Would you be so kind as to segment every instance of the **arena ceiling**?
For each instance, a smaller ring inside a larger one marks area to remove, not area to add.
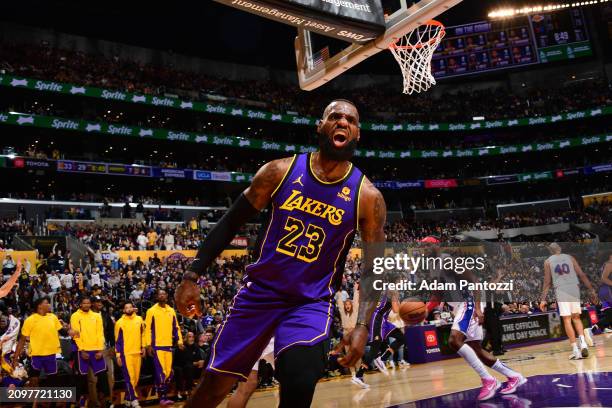
[[[293,50],[294,28],[270,21],[206,0],[197,2],[182,0],[170,2],[153,2],[108,0],[104,2],[80,2],[65,0],[50,1],[38,0],[23,0],[18,2],[6,2],[2,6],[0,21],[10,22],[46,28],[79,35],[152,48],[173,51],[177,53],[213,59],[286,69],[295,69]],[[443,22],[448,25],[460,24],[485,19],[488,10],[510,3],[502,0],[465,0],[461,4],[443,15]],[[397,67],[389,54],[378,59],[376,64],[366,64],[360,72],[397,72]],[[522,1],[513,1],[514,6]]]

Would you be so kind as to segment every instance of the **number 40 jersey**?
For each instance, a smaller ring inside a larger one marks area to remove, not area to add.
[[[552,276],[552,283],[557,295],[558,300],[562,301],[570,299],[559,299],[562,297],[569,294],[574,295],[577,293],[579,284],[578,279],[571,256],[566,254],[556,254],[551,256],[546,260],[549,262]]]
[[[357,230],[359,197],[364,178],[362,172],[351,164],[345,175],[337,181],[327,182],[318,179],[311,168],[312,154],[301,154],[293,157],[292,162],[282,181],[272,195],[272,206],[270,220],[262,238],[257,261],[247,266],[244,280],[246,284],[254,282],[277,293],[285,300],[326,299],[332,297],[341,282],[345,261]]]

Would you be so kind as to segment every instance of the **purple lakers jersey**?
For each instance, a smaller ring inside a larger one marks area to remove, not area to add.
[[[245,280],[266,287],[288,299],[328,299],[332,297],[341,282],[346,257],[351,246],[357,228],[358,216],[358,200],[364,177],[360,170],[351,165],[345,176],[335,182],[326,182],[318,179],[313,172],[311,166],[311,153],[294,156],[291,165],[280,184],[272,195],[271,216],[268,226],[263,232],[259,257],[255,263],[247,266]]]

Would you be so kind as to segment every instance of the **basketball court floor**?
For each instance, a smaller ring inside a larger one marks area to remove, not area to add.
[[[529,378],[529,382],[523,386],[512,396],[499,396],[480,404],[475,400],[480,386],[479,378],[463,360],[458,358],[435,363],[414,365],[408,368],[391,370],[389,377],[381,373],[366,374],[366,382],[372,386],[368,389],[361,389],[351,383],[349,376],[320,382],[317,387],[312,407],[327,408],[370,407],[384,408],[433,407],[566,407],[571,406],[612,407],[612,334],[594,336],[594,344],[589,358],[577,361],[569,361],[570,348],[568,342],[563,341],[513,349],[502,356],[502,360]],[[278,389],[267,391],[258,391],[252,397],[248,408],[275,408],[278,403]],[[501,381],[504,377],[497,376]]]

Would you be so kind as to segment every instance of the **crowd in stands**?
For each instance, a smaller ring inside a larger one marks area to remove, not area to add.
[[[271,81],[230,81],[193,72],[181,71],[171,66],[149,65],[116,57],[111,58],[51,47],[46,44],[5,44],[0,49],[0,68],[11,74],[31,77],[149,94],[180,93],[222,96],[237,104],[242,100],[262,102],[267,108],[275,112],[291,111],[319,117],[321,108],[330,98],[330,89],[320,89],[311,93],[307,99],[297,87],[284,85]],[[555,89],[529,89],[522,95],[510,95],[507,89],[476,91],[438,98],[432,98],[427,94],[407,97],[399,93],[391,93],[380,87],[371,87],[350,92],[345,96],[354,99],[362,109],[362,117],[371,118],[380,112],[391,114],[395,117],[417,122],[452,121],[469,121],[475,116],[484,116],[488,119],[546,115],[612,104],[612,90],[609,83],[602,79]],[[334,98],[337,92],[333,89]]]
[[[89,227],[64,226],[62,232],[76,237],[92,249],[91,256],[75,263],[70,253],[64,253],[56,247],[48,254],[41,254],[34,264],[24,259],[12,259],[9,252],[3,263],[2,275],[6,281],[20,261],[24,267],[16,286],[7,297],[0,299],[0,310],[21,320],[33,313],[33,307],[39,299],[48,298],[54,313],[65,323],[79,307],[80,300],[85,294],[100,298],[104,312],[114,323],[120,316],[125,301],[132,302],[142,316],[154,305],[159,289],[167,292],[170,305],[176,288],[191,259],[181,256],[158,256],[155,250],[196,248],[209,227],[193,218],[182,228],[163,229],[159,227],[155,230],[133,225],[118,227],[93,226]],[[197,282],[200,287],[204,315],[197,319],[190,319],[179,316],[179,323],[186,344],[189,340],[191,354],[186,354],[177,346],[174,350],[176,370],[180,371],[179,365],[197,363],[200,369],[209,354],[213,337],[229,310],[232,299],[238,290],[245,266],[252,260],[248,255],[217,259]],[[504,315],[540,312],[539,306],[529,300],[540,288],[540,279],[542,258],[545,248],[541,243],[533,243],[524,250],[526,256],[517,258],[500,255],[492,257],[491,271],[503,264],[505,276],[522,283],[514,298],[505,303]],[[446,223],[436,222],[425,223],[400,221],[386,227],[387,241],[413,242],[429,235],[436,235],[446,242],[453,242],[453,236],[467,226],[467,221]],[[575,212],[557,212],[523,216],[515,215],[492,221],[491,226],[521,226],[539,223],[579,220],[586,215]],[[354,297],[360,277],[360,257],[348,257],[338,296],[343,301]],[[596,286],[601,265],[600,255],[589,251],[590,245],[584,244],[579,260],[585,272]],[[178,399],[187,395],[199,371],[195,370],[186,377],[179,375],[172,387]],[[20,232],[28,228],[27,223],[5,220],[0,224],[4,233]],[[343,335],[340,316],[334,315],[330,342],[335,345]],[[123,258],[117,253],[121,249],[145,249],[154,252],[147,258],[128,256]],[[264,367],[259,381],[262,387],[273,385],[270,367]],[[331,359],[328,368],[328,376],[340,375],[344,371]],[[607,211],[610,205],[603,200],[588,208],[599,211]],[[489,226],[486,221],[473,220],[471,228]],[[443,324],[439,313],[430,318]],[[552,239],[563,242],[567,237],[558,235]],[[442,305],[437,312],[448,312],[448,306]],[[402,361],[401,353],[389,359]],[[504,248],[503,240],[494,248]],[[569,252],[576,253],[577,248],[568,248]],[[554,310],[556,304],[552,303],[548,306]]]

